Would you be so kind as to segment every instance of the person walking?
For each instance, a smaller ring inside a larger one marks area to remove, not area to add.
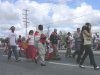
[[[82,54],[83,56],[84,48],[84,43],[83,32],[86,26],[84,25],[81,30],[80,36],[81,42],[80,40],[80,45],[79,49],[80,49],[78,54],[76,62],[79,64]]]
[[[16,42],[16,36],[17,36],[15,32],[15,27],[13,26],[11,26],[10,30],[12,31],[10,32],[8,37],[9,43],[10,48],[8,54],[8,62],[11,58],[12,53],[13,51],[16,61],[16,62],[20,61],[18,57],[17,49]]]
[[[34,34],[33,36],[34,31],[32,29],[31,31],[30,29],[29,34],[27,39],[28,47],[26,51],[26,56],[27,58],[31,58],[33,62],[34,60],[36,64],[37,62],[37,57],[36,59],[37,53],[37,51],[34,45]]]
[[[46,47],[45,49],[46,45],[45,46],[46,42],[46,36],[43,32],[43,25],[40,25],[39,24],[38,29],[35,33],[34,35],[35,39],[35,47],[37,48],[38,54],[38,58],[40,61],[41,66],[46,66],[45,58],[46,52]]]
[[[75,58],[75,56],[79,54],[81,42],[80,33],[80,28],[77,28],[77,30],[75,34],[74,34],[75,46],[75,52],[73,54],[73,58]],[[78,64],[78,61],[77,62]]]
[[[57,45],[58,47],[58,40],[57,29],[54,29],[54,33],[53,31],[50,36],[50,41],[53,47],[54,59],[59,60],[60,58],[59,57],[58,50]]]
[[[92,64],[94,68],[94,70],[96,70],[100,69],[99,66],[98,67],[95,61],[93,52],[91,48],[92,42],[92,37],[91,28],[91,24],[89,23],[84,24],[86,25],[86,27],[83,32],[84,44],[84,48],[85,52],[83,56],[80,61],[79,66],[80,68],[84,68],[84,67],[83,65],[84,61],[89,54],[90,57],[90,61]]]
[[[72,33],[68,32],[66,38],[65,39],[67,47],[67,48],[66,52],[65,57],[71,57],[72,44],[72,39],[71,34]]]

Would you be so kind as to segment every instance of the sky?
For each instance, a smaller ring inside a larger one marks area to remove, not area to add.
[[[72,32],[76,30],[77,27],[81,27],[80,28],[87,22],[90,22],[92,25],[92,31],[95,32],[100,32],[100,4],[99,6],[100,0],[0,0],[0,37],[6,37],[8,35],[9,29],[11,26],[15,26],[16,27],[16,31],[17,35],[21,35],[25,36],[26,33],[25,30],[25,12],[24,10],[27,9],[28,11],[28,27],[28,31],[32,29],[32,30],[36,30],[37,26],[40,24],[42,24],[44,27],[44,31],[47,31],[48,26],[52,32],[54,28],[57,28],[59,32],[60,30],[63,31],[69,32],[68,31]]]

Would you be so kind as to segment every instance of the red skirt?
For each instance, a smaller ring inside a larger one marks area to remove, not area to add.
[[[48,59],[51,60],[54,58],[54,49],[53,51],[54,46],[52,45],[50,45],[48,55]]]
[[[48,53],[48,60],[52,60],[54,57],[54,53],[52,52],[50,53]]]
[[[35,59],[37,55],[37,51],[35,47],[33,46],[35,45],[29,45],[26,51],[26,56],[27,58],[31,58],[33,61]]]

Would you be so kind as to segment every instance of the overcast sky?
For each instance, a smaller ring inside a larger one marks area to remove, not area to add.
[[[28,32],[31,29],[35,29],[37,25],[42,24],[44,25],[46,31],[48,25],[51,29],[58,28],[60,30],[71,31],[71,32],[76,30],[77,27],[82,27],[85,23],[86,22],[90,22],[92,25],[92,31],[99,31],[100,29],[100,4],[99,6],[100,0],[0,0],[0,36],[7,36],[9,29],[13,24],[16,28],[16,33],[18,34],[25,35],[25,23],[23,21],[24,15],[25,13],[23,9],[28,9],[28,20],[30,23],[28,25]]]

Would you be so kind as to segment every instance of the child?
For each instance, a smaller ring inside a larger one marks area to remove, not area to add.
[[[28,49],[26,51],[26,57],[29,58],[30,58],[34,61],[36,61],[36,57],[37,53],[36,49],[34,45],[34,37],[33,32],[34,34],[33,30],[30,30],[29,33],[27,41],[28,43]]]

